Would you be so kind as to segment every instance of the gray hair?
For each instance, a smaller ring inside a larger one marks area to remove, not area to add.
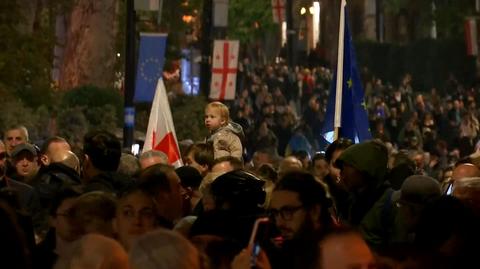
[[[171,231],[164,229],[159,229],[145,234],[137,239],[130,251],[129,256],[130,260],[130,264],[133,269],[169,269],[173,268],[178,269],[201,269],[200,258],[200,254],[193,244],[177,232]]]
[[[143,160],[148,158],[157,157],[161,158],[162,159],[162,163],[167,164],[169,163],[168,158],[168,157],[164,152],[156,150],[151,150],[143,152],[142,152],[139,157],[139,160]]]
[[[137,158],[131,154],[126,153],[122,153],[120,160],[119,166],[117,170],[118,173],[132,177],[140,171],[140,166]]]
[[[25,126],[21,125],[16,125],[7,129],[4,133],[4,138],[8,131],[15,130],[20,130],[25,138],[25,142],[28,142],[29,140],[29,135],[28,130]]]

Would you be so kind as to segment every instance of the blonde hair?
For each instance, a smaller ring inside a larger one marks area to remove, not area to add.
[[[229,108],[224,104],[220,102],[216,101],[215,101],[208,104],[207,103],[206,109],[210,108],[217,109],[217,110],[222,118],[223,119],[224,119],[227,124],[230,120],[229,113]]]

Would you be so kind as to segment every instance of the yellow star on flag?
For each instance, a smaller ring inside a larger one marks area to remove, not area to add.
[[[367,110],[366,102],[364,100],[361,104],[361,106],[365,109],[363,110]]]
[[[351,89],[352,88],[353,82],[351,78],[347,81],[348,88]]]

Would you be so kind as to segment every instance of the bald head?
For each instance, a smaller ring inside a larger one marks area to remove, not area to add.
[[[278,169],[279,177],[280,179],[284,175],[289,172],[294,171],[302,170],[303,168],[302,162],[297,158],[293,156],[290,156],[286,157],[281,161]]]
[[[128,255],[119,243],[114,240],[98,234],[88,234],[83,237],[74,243],[69,254],[59,258],[55,267],[56,269],[71,268],[84,269],[91,268],[112,269],[117,268],[122,269],[126,269],[130,268],[128,264]]]
[[[80,163],[79,159],[76,155],[76,154],[71,151],[67,150],[69,151],[58,151],[53,153],[50,157],[51,164],[52,163],[60,163],[64,165],[73,169],[79,173],[80,173]]]
[[[317,268],[326,269],[335,269],[358,268],[371,268],[374,264],[374,256],[363,238],[358,234],[354,232],[340,232],[340,233],[328,235],[319,245],[319,263]]]
[[[480,169],[476,166],[472,164],[468,163],[463,163],[465,164],[461,164],[456,167],[455,168],[452,173],[452,180],[455,181],[463,178],[472,177],[480,177]]]
[[[58,161],[59,156],[63,154],[68,151],[71,151],[71,147],[67,141],[64,138],[56,136],[48,139],[45,142],[42,146],[40,151],[41,153],[40,159],[43,165],[47,166],[51,163],[56,162],[60,162],[62,161]]]

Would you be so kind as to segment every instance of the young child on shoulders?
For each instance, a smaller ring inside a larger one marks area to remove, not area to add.
[[[225,156],[231,156],[242,159],[243,149],[240,137],[243,137],[243,132],[242,127],[238,124],[230,121],[229,110],[227,106],[220,102],[215,101],[208,104],[205,109],[205,125],[210,133],[206,140],[207,143],[211,143],[213,145],[214,153],[214,159],[216,159]]]

